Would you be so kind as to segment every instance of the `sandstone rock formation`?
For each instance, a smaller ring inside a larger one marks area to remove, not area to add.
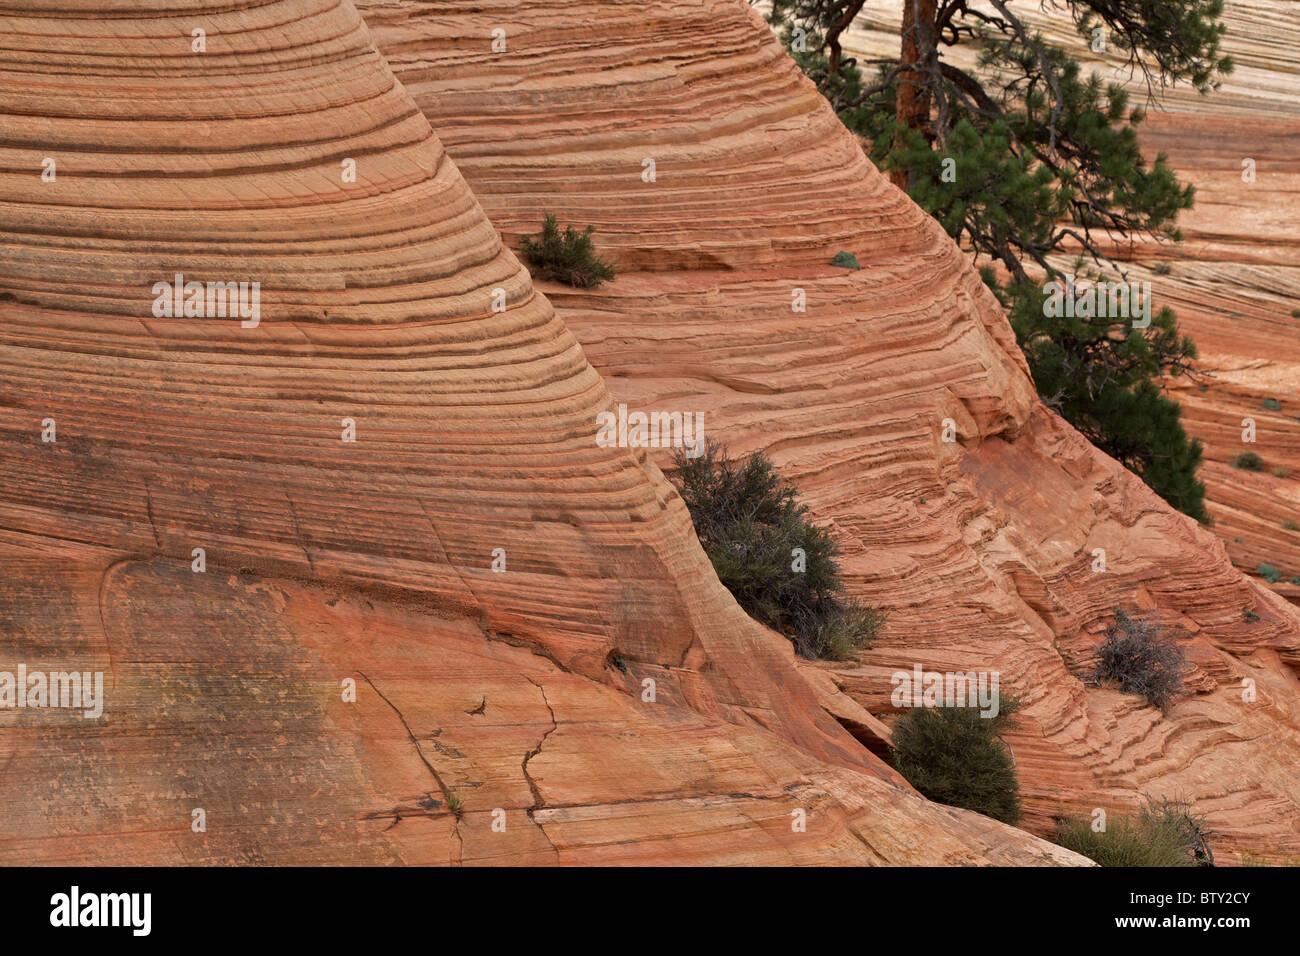
[[[1004,317],[961,253],[920,210],[883,180],[744,0],[665,0],[648,10],[634,0],[531,0],[495,6],[362,0],[360,7],[387,61],[434,126],[511,247],[552,211],[564,222],[595,225],[598,246],[621,270],[617,282],[586,292],[546,284],[545,290],[616,398],[638,408],[705,412],[708,433],[740,452],[765,448],[842,543],[853,592],[893,613],[884,638],[852,666],[810,665],[869,711],[887,716],[894,670],[995,670],[1028,704],[1012,743],[1034,832],[1051,833],[1054,814],[1133,805],[1142,793],[1190,798],[1221,834],[1219,860],[1300,853],[1300,612],[1234,569],[1218,537],[1177,513],[1040,405]],[[1158,608],[1166,622],[1187,629],[1193,691],[1164,718],[1139,700],[1081,681],[1115,605]],[[862,271],[836,269],[828,263],[842,249],[858,257]],[[941,441],[944,418],[956,425],[958,442]],[[806,293],[807,313],[791,311],[795,289]],[[1106,551],[1106,571],[1093,572],[1097,549]],[[491,49],[496,30],[504,31],[506,50]],[[647,158],[655,160],[654,182],[643,179]]]
[[[572,335],[500,239],[414,102],[394,79],[349,0],[120,0],[35,0],[0,14],[0,670],[104,671],[106,703],[99,721],[65,709],[0,709],[0,843],[6,860],[45,863],[1081,863],[1082,859],[1016,829],[924,801],[823,709],[783,639],[749,620],[715,579],[679,499],[644,452],[596,445],[594,418],[613,401]],[[568,301],[640,323],[606,343],[588,315],[583,332],[617,387],[644,376],[647,396],[692,371],[657,352],[714,348],[732,339],[736,304],[757,310],[750,354],[710,387],[720,424],[782,415],[781,435],[814,434],[805,466],[823,468],[822,502],[863,484],[856,448],[867,438],[899,496],[856,498],[862,528],[928,530],[901,490],[939,485],[930,450],[908,437],[929,428],[927,362],[886,363],[896,348],[928,354],[969,440],[1037,416],[1000,324],[951,249],[936,241],[872,175],[750,20],[732,15],[727,48],[693,57],[698,78],[723,77],[718,104],[647,102],[679,126],[680,152],[717,170],[639,242],[660,274],[621,282],[616,297]],[[694,225],[724,186],[745,181],[752,157],[717,166],[728,144],[688,136],[732,123],[738,148],[760,147],[769,176],[786,163],[754,125],[819,129],[833,144],[797,191],[856,203],[807,227],[807,241],[742,208],[705,238]],[[817,270],[816,295],[844,294],[809,353],[806,332],[766,317],[792,270],[813,268],[830,229],[856,248],[868,221],[879,222],[873,270],[855,279]],[[512,98],[470,61],[457,64],[466,86],[492,87],[488,143],[513,142],[533,176],[505,161],[502,183],[573,182],[556,157],[566,131],[509,123],[550,101],[523,83]],[[588,98],[610,98],[606,138],[643,143],[624,129],[643,82],[673,98],[677,65],[601,78],[602,62],[578,60],[553,95],[578,97],[573,132],[585,129]],[[168,315],[169,285],[179,273],[187,283],[260,283],[256,315]],[[868,377],[877,402],[856,432],[800,406],[817,390],[852,401]],[[728,88],[738,67],[786,104],[737,109]],[[630,225],[636,205],[612,171],[594,199]],[[684,268],[728,260],[737,267],[722,298],[716,277]],[[898,300],[892,321],[859,307],[870,278],[879,305]],[[908,286],[937,277],[943,298],[918,304]],[[1286,646],[1290,631],[1274,619],[1253,631]],[[1190,533],[1138,495],[1146,520]],[[1018,605],[1003,602],[1010,629],[1027,634]],[[674,27],[636,12],[627,25]],[[865,506],[894,500],[882,523]],[[1223,572],[1224,594],[1249,593]],[[700,371],[727,364],[701,351]],[[694,343],[682,330],[717,324]]]
[[[1235,564],[1248,574],[1269,563],[1283,575],[1273,589],[1300,604],[1300,526],[1300,489],[1300,273],[1296,251],[1300,246],[1300,159],[1294,144],[1300,133],[1300,23],[1291,0],[1234,0],[1225,6],[1223,48],[1236,63],[1219,91],[1203,97],[1185,85],[1166,89],[1139,129],[1143,148],[1149,157],[1164,152],[1181,179],[1197,187],[1196,207],[1179,219],[1186,238],[1182,245],[1146,243],[1113,250],[1137,280],[1150,282],[1158,302],[1175,308],[1181,327],[1197,342],[1205,381],[1171,381],[1189,432],[1204,441],[1207,463],[1202,472],[1215,529]],[[1094,54],[1059,8],[1029,5],[1022,11],[1026,21],[1069,49],[1107,80],[1129,87],[1134,103],[1145,103],[1147,91],[1140,75],[1133,75],[1118,52]],[[846,43],[851,53],[865,57],[897,54],[902,0],[868,4]],[[1228,462],[1243,451],[1256,451],[1265,463],[1258,474],[1229,467]],[[945,56],[964,67],[975,68],[970,49],[945,50]],[[1243,418],[1255,419],[1256,442],[1243,443]],[[1253,160],[1252,183],[1242,174],[1247,160]]]

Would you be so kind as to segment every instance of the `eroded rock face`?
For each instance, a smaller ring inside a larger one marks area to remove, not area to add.
[[[536,230],[545,211],[578,225],[594,224],[599,248],[620,268],[618,281],[587,292],[547,284],[546,291],[617,399],[637,408],[704,412],[709,434],[740,453],[763,447],[839,538],[853,592],[893,615],[884,637],[853,666],[813,665],[871,713],[890,715],[891,675],[897,670],[1000,671],[1003,692],[1017,692],[1027,705],[1012,743],[1033,831],[1050,833],[1053,814],[1132,806],[1142,794],[1190,798],[1220,833],[1218,859],[1300,852],[1300,613],[1236,571],[1216,536],[1168,508],[1134,477],[1041,406],[997,303],[940,228],[878,174],[756,15],[740,0],[665,0],[650,15],[634,0],[426,5],[362,0],[361,9],[390,65],[435,127],[509,243]],[[1191,692],[1164,718],[1138,700],[1082,681],[1115,605],[1157,608],[1166,622],[1187,629]],[[857,256],[862,271],[833,268],[828,263],[841,249]],[[807,295],[807,313],[791,311],[796,289]],[[491,51],[497,28],[507,35],[506,51]],[[646,158],[655,160],[655,181],[643,179]],[[946,418],[957,441],[942,441]]]
[[[1146,156],[1164,153],[1182,181],[1196,186],[1196,206],[1178,218],[1185,242],[1118,244],[1113,252],[1135,280],[1150,282],[1156,303],[1174,308],[1181,328],[1197,342],[1204,379],[1169,381],[1189,432],[1204,442],[1206,463],[1200,475],[1207,487],[1207,507],[1232,561],[1248,575],[1269,564],[1281,574],[1271,589],[1300,604],[1300,463],[1300,314],[1300,275],[1295,260],[1300,241],[1300,161],[1294,144],[1300,132],[1300,82],[1292,52],[1300,45],[1300,25],[1290,0],[1237,0],[1225,6],[1223,48],[1236,63],[1218,91],[1204,97],[1185,84],[1166,89],[1137,130]],[[1131,73],[1121,52],[1093,53],[1061,8],[1029,6],[1021,14],[1033,27],[1067,48],[1106,81],[1128,86],[1134,103],[1145,103],[1147,91],[1140,73]],[[863,58],[897,54],[902,0],[868,4],[846,41],[850,53]],[[978,69],[972,49],[945,50],[945,58],[966,69]],[[1258,453],[1263,463],[1257,472],[1229,465],[1242,452]],[[1069,256],[1054,261],[1061,270],[1070,268]]]
[[[702,862],[1079,863],[1081,859],[1019,831],[924,801],[826,712],[795,667],[787,641],[749,621],[715,580],[680,500],[643,453],[595,443],[595,415],[613,402],[576,341],[500,239],[424,117],[384,64],[353,6],[328,0],[226,3],[73,3],[53,0],[0,16],[0,156],[0,669],[104,671],[106,701],[99,721],[62,709],[0,710],[0,840],[6,859],[46,863],[465,863]],[[192,296],[183,283],[247,283],[240,316],[214,314],[224,286]]]

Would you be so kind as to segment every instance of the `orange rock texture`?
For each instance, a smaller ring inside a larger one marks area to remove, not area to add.
[[[542,285],[615,398],[637,408],[703,412],[709,435],[737,452],[765,449],[841,543],[853,593],[892,612],[885,635],[853,665],[802,665],[820,675],[828,707],[849,699],[879,717],[891,715],[891,675],[897,670],[992,671],[1027,704],[1011,743],[1033,832],[1051,834],[1054,814],[1131,806],[1144,794],[1190,799],[1219,833],[1219,861],[1300,853],[1300,615],[1292,605],[1235,570],[1217,534],[1172,511],[1126,470],[1094,448],[1039,403],[1007,323],[964,256],[929,218],[881,177],[744,0],[666,0],[648,9],[634,0],[415,3],[362,0],[360,8],[389,64],[436,129],[510,247],[552,211],[564,222],[595,225],[597,246],[620,270],[616,281],[589,291]],[[1157,609],[1166,623],[1186,630],[1191,691],[1164,717],[1134,697],[1083,682],[1116,605]],[[839,250],[857,256],[860,272],[829,265]]]
[[[1280,577],[1271,587],[1300,604],[1300,264],[1296,263],[1300,239],[1300,161],[1294,144],[1300,133],[1300,81],[1294,52],[1300,48],[1300,24],[1291,0],[1235,0],[1225,5],[1223,48],[1236,64],[1217,92],[1204,96],[1183,85],[1165,90],[1138,130],[1147,156],[1164,152],[1181,179],[1196,186],[1196,207],[1179,218],[1185,243],[1142,243],[1113,249],[1136,280],[1152,283],[1153,297],[1176,310],[1181,328],[1197,342],[1204,379],[1170,381],[1188,431],[1204,442],[1206,463],[1201,474],[1215,528],[1236,566],[1253,575],[1262,564],[1276,568]],[[1027,21],[1069,50],[1108,81],[1127,86],[1135,104],[1145,103],[1147,91],[1140,75],[1132,75],[1120,53],[1094,54],[1061,9],[1030,4],[1022,12]],[[868,4],[848,40],[849,52],[864,57],[897,54],[902,0]],[[1243,470],[1228,464],[1243,452],[1255,452],[1263,462],[1258,471]],[[945,56],[964,67],[975,68],[971,50],[945,50]],[[1247,418],[1254,420],[1254,442],[1244,440]]]
[[[787,641],[748,619],[716,580],[678,496],[643,451],[599,446],[594,421],[615,402],[577,340],[502,241],[418,106],[388,70],[355,6],[334,0],[39,0],[0,12],[0,671],[103,671],[104,713],[94,721],[66,708],[0,709],[0,843],[6,860],[42,863],[1086,863],[1024,831],[925,801],[845,729],[872,722],[850,699],[800,676]],[[508,232],[583,186],[622,262],[659,270],[621,280],[610,294],[563,300],[621,398],[707,402],[710,428],[780,441],[825,514],[843,513],[842,534],[864,541],[853,572],[864,591],[901,573],[931,594],[932,639],[992,640],[1046,672],[1061,672],[1044,625],[990,588],[944,521],[961,508],[992,538],[1009,534],[971,478],[944,492],[960,465],[1013,496],[997,451],[1020,463],[1046,433],[1078,462],[1043,461],[1070,490],[1076,470],[1108,483],[1103,506],[1192,542],[1190,572],[1178,579],[1135,554],[1115,559],[1158,589],[1205,588],[1210,618],[1228,601],[1257,599],[1197,537],[1036,409],[1001,322],[956,254],[878,179],[739,5],[723,5],[722,46],[697,51],[688,4],[648,20],[642,8],[575,7],[530,46],[518,32],[504,61],[484,55],[491,18],[415,5],[379,11],[385,37],[412,50],[406,69],[462,83],[446,114],[462,147],[479,127],[486,151],[462,150],[477,176],[500,187]],[[1293,622],[1269,607],[1267,622],[1240,632],[1238,650],[1292,652]],[[850,277],[819,265],[828,235],[868,256],[872,269]],[[961,423],[969,455],[933,443],[935,395]],[[248,314],[220,314],[224,286],[187,293],[184,283],[246,283]],[[800,322],[781,315],[791,275],[805,276],[814,307]],[[678,50],[662,61],[608,69],[654,35]],[[1281,760],[1291,732],[1268,703],[1254,712]],[[648,134],[663,151],[660,185],[637,189]],[[1076,718],[1087,695],[1074,688],[1060,733],[1113,735]],[[420,65],[439,28],[483,32]],[[942,595],[970,584],[969,604],[945,608]],[[1112,702],[1102,720],[1137,709]],[[784,182],[791,207],[769,199]]]

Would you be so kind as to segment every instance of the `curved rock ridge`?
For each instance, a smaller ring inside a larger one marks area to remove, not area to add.
[[[49,3],[0,9],[0,671],[103,671],[103,714],[93,721],[70,709],[0,709],[0,843],[8,860],[47,863],[572,863],[611,862],[1080,863],[1082,859],[1007,826],[925,802],[823,710],[783,639],[749,620],[715,579],[678,497],[643,452],[597,444],[595,417],[613,401],[580,347],[498,236],[421,113],[385,65],[348,1]]]
[[[1027,827],[1046,836],[1060,813],[1132,806],[1145,794],[1192,799],[1219,833],[1219,859],[1296,854],[1300,847],[1300,613],[1235,570],[1216,536],[1168,508],[1143,484],[1041,406],[997,302],[937,224],[879,175],[755,13],[740,0],[665,0],[648,16],[635,0],[533,0],[496,7],[360,0],[376,42],[512,245],[552,211],[564,222],[595,225],[597,247],[619,268],[618,280],[590,291],[543,285],[616,398],[632,407],[704,412],[708,434],[740,452],[764,448],[840,541],[853,593],[892,612],[885,636],[854,665],[809,665],[833,683],[827,691],[888,719],[893,675],[899,670],[992,671],[1027,704],[1011,743],[1028,809]],[[1164,718],[1136,698],[1084,683],[1113,607],[1157,608],[1167,623],[1187,630],[1191,692]],[[839,250],[856,255],[860,272],[828,265]],[[493,52],[494,30],[504,30],[506,50]],[[806,294],[807,312],[793,311],[797,289]],[[644,179],[645,159],[655,159],[655,181]],[[946,418],[958,440],[943,441]]]

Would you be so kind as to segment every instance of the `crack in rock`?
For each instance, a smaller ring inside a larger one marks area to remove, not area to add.
[[[543,701],[551,717],[552,725],[542,736],[537,745],[523,757],[521,768],[524,776],[529,786],[534,798],[533,810],[545,808],[545,803],[539,789],[528,770],[528,764],[531,759],[539,754],[547,738],[556,730],[558,726],[553,709],[550,704],[543,686],[532,678],[527,676],[527,679],[537,687],[542,696]]]
[[[543,685],[530,677],[526,677],[530,683],[537,687],[550,716],[552,725],[542,736],[535,747],[524,756],[521,765],[522,772],[533,796],[533,806],[526,811],[528,818],[534,824],[555,853],[557,861],[559,860],[559,851],[547,833],[544,827],[535,817],[535,811],[545,808],[545,803],[539,788],[528,771],[528,764],[531,759],[539,754],[548,737],[558,728],[558,722]]]
[[[404,716],[392,701],[384,695],[364,672],[356,671],[383,701],[391,708],[401,722],[417,752],[420,759],[431,773],[443,796],[452,822],[452,831],[457,843],[457,856],[454,864],[461,865],[463,852],[463,839],[459,833],[459,814],[450,810],[452,794],[440,775],[423,751],[416,736]],[[400,813],[392,826],[401,821]]]

